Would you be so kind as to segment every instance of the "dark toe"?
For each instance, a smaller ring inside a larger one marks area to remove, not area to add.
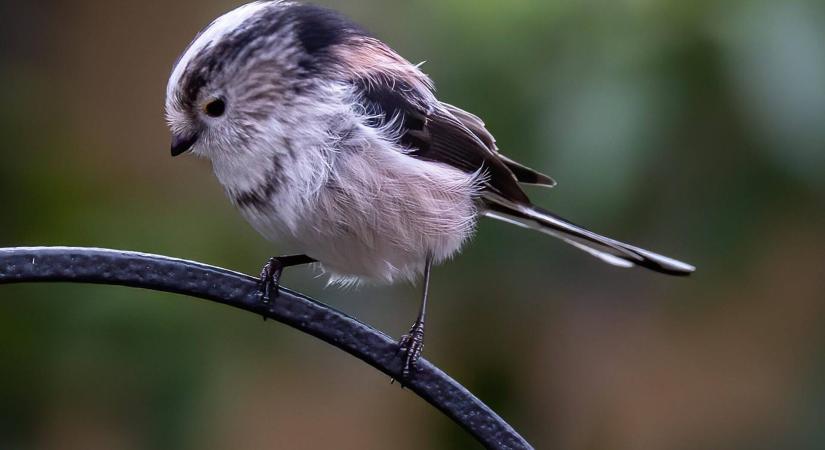
[[[418,361],[420,358],[423,347],[423,339],[415,335],[404,335],[399,343],[399,350],[404,353],[403,361],[402,376],[403,379],[408,379],[413,370],[418,369]]]

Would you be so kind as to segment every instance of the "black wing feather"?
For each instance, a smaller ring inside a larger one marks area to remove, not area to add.
[[[482,172],[486,174],[486,188],[508,200],[519,203],[529,203],[529,199],[519,185],[516,176],[491,148],[478,136],[441,104],[427,106],[427,100],[414,88],[404,81],[395,79],[391,84],[378,82],[374,80],[356,80],[355,86],[360,95],[361,102],[367,113],[372,117],[370,125],[380,127],[394,120],[401,129],[401,144],[409,148],[411,156],[425,160],[443,163],[468,173]]]

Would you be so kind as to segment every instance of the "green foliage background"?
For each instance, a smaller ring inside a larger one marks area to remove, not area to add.
[[[597,231],[695,263],[699,272],[688,280],[612,268],[548,238],[487,221],[462,257],[434,271],[426,355],[491,404],[539,448],[592,449],[684,449],[821,448],[825,443],[825,233],[825,7],[820,1],[536,0],[423,0],[397,1],[326,1],[361,22],[434,77],[442,98],[483,116],[504,152],[553,174],[561,185],[552,191],[530,191],[536,201]],[[237,311],[176,296],[112,287],[42,285],[0,287],[0,449],[471,448],[476,445],[448,420],[365,365],[299,333]],[[252,273],[277,249],[264,242],[232,211],[204,161],[170,158],[162,110],[166,78],[177,55],[202,26],[237,3],[225,0],[154,2],[80,0],[73,2],[1,2],[0,41],[0,246],[77,245],[132,249],[195,259]],[[287,273],[286,283],[398,336],[415,315],[418,290],[408,286],[339,291],[301,269]]]

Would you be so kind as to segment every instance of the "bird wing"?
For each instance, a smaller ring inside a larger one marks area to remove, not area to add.
[[[379,79],[357,80],[355,86],[357,96],[369,119],[369,126],[388,127],[399,132],[399,142],[409,149],[410,156],[425,160],[443,163],[468,173],[485,173],[485,190],[515,203],[529,204],[529,199],[519,185],[517,177],[495,149],[494,143],[488,146],[491,138],[488,134],[479,136],[452,112],[459,109],[427,99],[427,94],[404,80],[396,79],[389,81]]]

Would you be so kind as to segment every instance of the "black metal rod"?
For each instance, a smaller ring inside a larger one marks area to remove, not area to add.
[[[381,332],[317,301],[285,288],[281,289],[278,296],[268,306],[259,301],[258,280],[240,273],[195,262],[155,255],[105,249],[58,247],[0,248],[0,284],[32,282],[66,282],[117,285],[175,293],[213,301],[245,310],[278,321],[322,340],[356,357],[395,379],[401,376],[402,360],[394,340]],[[419,369],[404,385],[448,416],[479,440],[486,448],[505,449],[532,449],[530,445],[506,422],[465,388],[432,364],[422,358],[418,365]]]

